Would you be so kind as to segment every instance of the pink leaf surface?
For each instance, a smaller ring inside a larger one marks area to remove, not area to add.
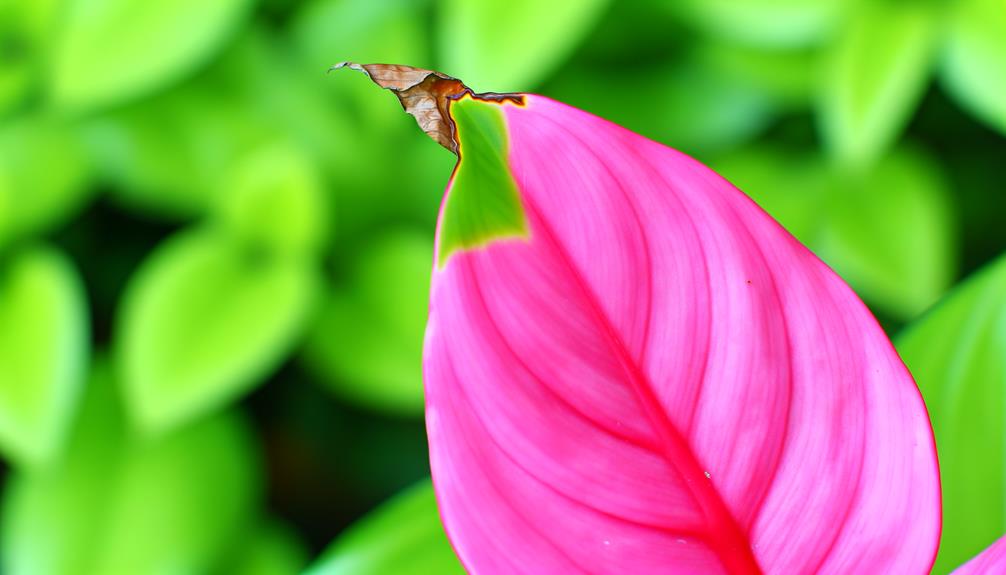
[[[508,163],[530,231],[526,237],[501,238],[480,247],[458,251],[434,267],[424,363],[432,469],[442,516],[453,544],[466,567],[476,574],[544,573],[928,573],[940,533],[940,491],[935,449],[927,412],[913,380],[869,311],[837,276],[737,189],[695,160],[596,117],[543,97],[528,95],[523,106],[501,103],[509,139]]]
[[[1006,536],[998,540],[977,556],[954,571],[952,575],[1000,575],[1006,572]]]

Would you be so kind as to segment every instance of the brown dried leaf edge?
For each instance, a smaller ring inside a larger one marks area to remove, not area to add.
[[[406,66],[383,64],[360,64],[353,62],[341,62],[331,67],[329,71],[346,67],[363,72],[376,84],[395,93],[406,112],[414,117],[421,128],[435,141],[457,155],[458,147],[454,125],[449,113],[450,102],[468,94],[478,99],[501,102],[507,100],[523,106],[523,96],[516,94],[475,93],[459,80],[439,72]]]

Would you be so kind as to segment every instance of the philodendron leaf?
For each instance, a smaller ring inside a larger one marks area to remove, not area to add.
[[[374,408],[409,415],[420,415],[423,407],[422,362],[422,343],[427,314],[433,245],[433,239],[417,232],[397,231],[385,235],[361,249],[348,286],[331,294],[317,318],[304,351],[305,362],[333,392],[352,401]]]
[[[11,241],[47,231],[71,216],[82,207],[90,194],[87,180],[90,174],[90,168],[84,148],[68,127],[54,120],[41,117],[24,117],[3,125],[0,129],[0,246]]]
[[[100,369],[92,380],[66,455],[57,465],[43,470],[18,473],[9,478],[4,495],[0,541],[0,564],[9,575],[54,575],[150,573],[208,573],[222,559],[222,553],[235,543],[252,515],[259,491],[253,441],[245,423],[231,413],[204,420],[150,443],[136,442],[125,421],[107,369]]]
[[[934,573],[946,573],[991,543],[1006,531],[1006,412],[1002,400],[1006,383],[1006,257],[1001,257],[956,290],[898,338],[898,348],[918,382],[930,411],[940,455],[944,507],[943,536]]]
[[[280,523],[273,521],[264,524],[254,531],[246,543],[240,546],[241,555],[233,564],[233,568],[227,572],[236,575],[301,575],[307,564],[307,551],[304,544],[290,528]]]
[[[527,233],[499,229],[475,198],[502,193],[452,180],[445,202],[467,196],[465,216],[488,223],[435,261],[424,353],[424,373],[432,470],[442,518],[462,562],[473,573],[690,572],[710,573],[927,572],[935,555],[940,525],[939,480],[931,427],[919,391],[869,311],[836,275],[737,189],[696,161],[599,118],[540,96],[524,94],[501,99],[443,90],[456,125],[461,170],[473,146],[494,146],[515,182]],[[471,125],[458,106],[500,116],[502,131],[489,138],[471,136],[490,124]],[[460,230],[453,220],[440,218],[438,242]],[[431,95],[448,86],[428,75]]]
[[[130,410],[144,427],[154,430],[164,429],[225,405],[264,380],[283,360],[299,338],[316,290],[316,271],[309,261],[274,258],[249,249],[214,229],[199,229],[171,238],[153,252],[129,283],[119,314],[116,338],[119,365]]]
[[[531,88],[566,59],[599,18],[610,0],[522,0],[475,2],[467,0],[441,0],[439,57],[445,70],[464,78],[477,87],[498,86],[513,90]]]
[[[462,575],[465,572],[446,537],[438,514],[436,499],[430,482],[425,480],[401,493],[352,526],[327,549],[319,560],[304,575]]]
[[[154,0],[143,2],[127,0],[72,0],[65,10],[55,45],[49,80],[52,100],[57,107],[78,112],[120,103],[157,90],[182,78],[204,63],[224,44],[251,4],[248,0],[220,0],[209,2],[198,0]]]
[[[30,248],[5,257],[0,264],[0,365],[0,448],[5,456],[22,465],[48,463],[60,448],[77,404],[86,374],[89,345],[89,332],[86,296],[76,271],[63,255],[49,248]]]
[[[910,148],[899,148],[862,173],[853,174],[832,168],[824,159],[803,153],[757,146],[730,155],[713,164],[716,169],[745,192],[834,269],[869,303],[892,317],[903,319],[912,318],[932,304],[950,284],[956,269],[954,242],[955,219],[944,177],[932,157]]]
[[[822,77],[819,113],[823,134],[831,151],[841,162],[857,166],[868,164],[876,159],[895,141],[911,117],[929,81],[936,48],[938,16],[934,3],[878,1],[860,2],[826,55]]]
[[[1006,133],[1006,77],[1002,65],[1006,60],[1006,10],[1000,0],[959,0],[951,4],[953,10],[948,31],[948,37],[941,72],[943,82],[960,103],[990,125],[995,127],[1001,132]]]

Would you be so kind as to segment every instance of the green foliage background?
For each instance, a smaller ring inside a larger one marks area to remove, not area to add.
[[[938,573],[950,569],[1006,531],[1004,417],[1006,413],[1006,261],[994,258],[1006,248],[1003,164],[1006,158],[1006,5],[996,0],[218,0],[0,0],[0,474],[0,571],[13,575],[189,573],[286,574],[440,574],[461,571],[441,531],[427,477],[420,362],[436,214],[455,158],[426,138],[393,99],[355,73],[324,74],[337,60],[398,63],[443,70],[481,91],[535,91],[591,111],[700,158],[735,182],[851,283],[899,344],[930,405],[942,457],[947,514]],[[959,289],[952,286],[988,263],[988,269]],[[359,518],[404,488],[377,512]]]

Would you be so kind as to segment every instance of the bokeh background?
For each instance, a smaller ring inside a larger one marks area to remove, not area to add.
[[[1006,3],[988,0],[0,0],[0,571],[7,574],[298,574],[440,574],[461,572],[440,530],[428,481],[420,361],[436,213],[455,158],[423,135],[393,97],[354,72],[325,73],[338,60],[397,63],[442,70],[480,91],[534,91],[586,109],[699,158],[735,182],[848,280],[893,335],[923,312],[957,282],[1006,249],[1003,172],[1006,155]]]

